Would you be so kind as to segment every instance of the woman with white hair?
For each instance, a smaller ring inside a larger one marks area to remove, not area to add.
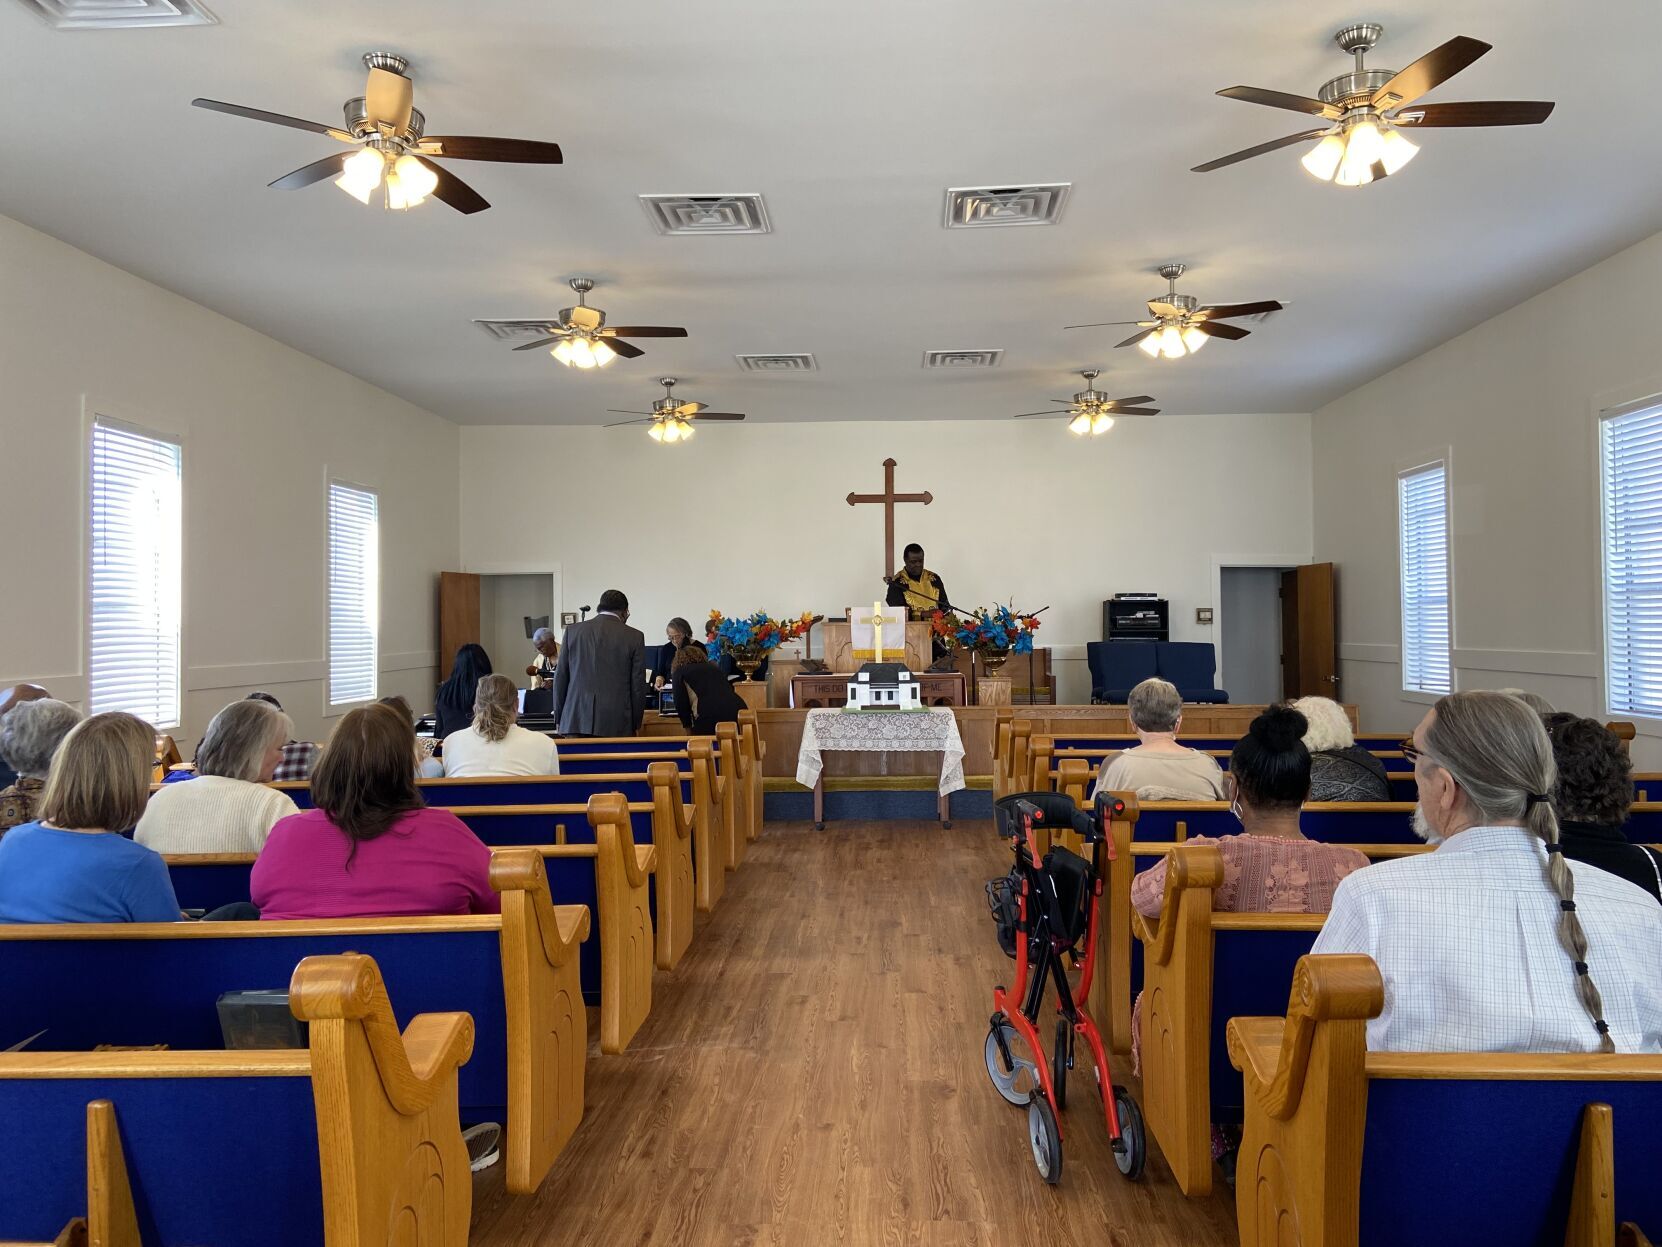
[[[1127,704],[1128,718],[1140,741],[1137,746],[1106,757],[1093,792],[1100,791],[1128,791],[1147,799],[1210,801],[1224,799],[1223,771],[1210,755],[1178,744],[1175,738],[1181,723],[1182,700],[1177,688],[1168,681],[1150,677],[1131,690]]]
[[[559,774],[558,754],[552,737],[517,726],[518,691],[512,680],[497,673],[478,680],[472,725],[444,737],[442,759],[446,778],[463,778],[493,776],[550,776]]]
[[[0,833],[34,819],[52,760],[64,738],[81,721],[80,713],[67,703],[55,699],[43,698],[18,704],[0,722],[0,757],[17,775],[16,781],[0,792]]]
[[[137,842],[162,853],[241,853],[261,851],[273,824],[298,810],[290,796],[268,786],[292,732],[290,717],[267,702],[249,699],[231,703],[213,717],[195,756],[197,778],[188,782],[165,785],[152,795],[133,835]]]
[[[1390,785],[1383,762],[1356,744],[1349,719],[1342,706],[1330,699],[1318,696],[1308,696],[1292,701],[1291,706],[1305,716],[1308,726],[1303,740],[1312,757],[1311,800],[1318,802],[1385,802],[1391,799]]]

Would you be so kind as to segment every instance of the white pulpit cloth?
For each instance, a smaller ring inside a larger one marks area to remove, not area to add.
[[[953,711],[946,707],[936,707],[923,711],[847,711],[839,709],[809,709],[798,754],[796,781],[805,787],[814,787],[820,778],[825,751],[937,751],[943,754],[938,792],[942,797],[966,787],[963,769],[964,747]]]

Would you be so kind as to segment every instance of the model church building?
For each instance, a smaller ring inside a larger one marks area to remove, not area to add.
[[[902,663],[888,662],[865,662],[847,685],[847,709],[921,709],[921,690],[911,671]]]

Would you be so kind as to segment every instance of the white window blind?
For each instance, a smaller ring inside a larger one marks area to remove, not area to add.
[[[1605,586],[1606,668],[1609,710],[1662,718],[1662,405],[1605,418],[1600,427],[1603,565]]]
[[[378,582],[378,499],[374,492],[338,483],[329,484],[329,703],[335,705],[372,700],[377,696]]]
[[[158,729],[177,727],[180,718],[182,577],[181,447],[177,442],[96,420],[92,435],[89,659],[88,701],[91,712],[124,711],[137,715]]]
[[[1401,550],[1402,638],[1401,650],[1403,687],[1408,691],[1441,694],[1452,692],[1446,464],[1438,462],[1399,475],[1399,518]]]

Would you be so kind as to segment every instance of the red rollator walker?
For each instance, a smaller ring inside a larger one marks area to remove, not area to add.
[[[1140,1178],[1146,1161],[1146,1134],[1140,1110],[1126,1090],[1114,1086],[1098,1029],[1083,1005],[1092,983],[1104,883],[1102,867],[1106,825],[1120,803],[1103,793],[1090,812],[1078,811],[1072,799],[1062,794],[1037,792],[1005,797],[994,806],[998,833],[1011,839],[1016,865],[1009,875],[985,885],[1003,949],[1017,963],[1014,988],[994,987],[994,1011],[985,1043],[985,1064],[994,1086],[1009,1103],[1027,1108],[1029,1138],[1036,1166],[1047,1184],[1059,1182],[1063,1163],[1062,1135],[1057,1113],[1066,1107],[1068,1074],[1074,1064],[1076,1041],[1082,1039],[1092,1061],[1116,1167],[1128,1178]],[[1034,827],[1076,831],[1089,851],[1088,859],[1056,844],[1040,859],[1033,846]],[[1039,1031],[1039,1018],[1049,983],[1055,984],[1058,1018],[1050,1057]],[[1078,971],[1074,982],[1063,960],[1071,960]],[[1016,1038],[1030,1055],[1017,1055]]]

